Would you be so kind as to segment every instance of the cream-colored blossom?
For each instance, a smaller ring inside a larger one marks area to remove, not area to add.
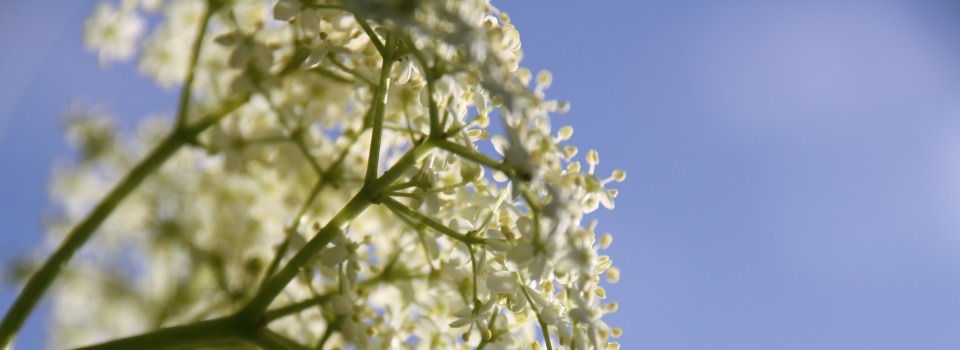
[[[164,87],[183,85],[190,70],[195,73],[184,115],[178,116],[188,127],[204,123],[208,115],[235,97],[245,102],[177,151],[127,198],[82,252],[83,263],[66,267],[68,279],[53,293],[54,304],[77,312],[59,312],[52,330],[57,347],[77,346],[143,331],[231,315],[260,293],[264,281],[314,242],[323,243],[319,253],[309,256],[268,308],[272,310],[315,299],[314,304],[265,322],[270,329],[291,342],[314,348],[329,329],[324,346],[363,349],[455,349],[462,348],[513,349],[544,345],[606,349],[611,332],[602,317],[617,307],[599,300],[616,297],[598,285],[602,274],[612,283],[621,276],[609,257],[597,253],[614,242],[609,234],[596,237],[596,224],[583,218],[598,207],[612,208],[616,191],[606,186],[625,180],[622,170],[600,179],[598,152],[590,150],[579,164],[571,126],[553,128],[550,114],[565,111],[570,104],[544,99],[555,78],[546,70],[535,75],[522,66],[520,33],[507,16],[483,0],[305,2],[293,0],[210,2],[177,0],[101,3],[87,22],[85,42],[106,62],[131,58],[146,26],[136,11],[163,8],[162,16],[144,41],[139,70]],[[53,243],[72,224],[81,220],[123,174],[176,131],[171,118],[146,120],[132,139],[101,119],[88,117],[71,124],[70,138],[83,154],[74,164],[59,167],[50,190],[61,214],[49,224]],[[497,154],[481,154],[478,145],[489,138]],[[392,183],[378,184],[376,176],[394,175]],[[493,116],[499,116],[501,129],[489,129]],[[132,271],[110,269],[122,260]],[[199,53],[193,52],[193,43],[202,36]]]

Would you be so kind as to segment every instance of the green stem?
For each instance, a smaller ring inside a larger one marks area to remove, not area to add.
[[[390,197],[385,196],[379,199],[381,204],[385,205],[389,209],[395,213],[409,217],[443,234],[468,245],[475,244],[485,244],[484,240],[478,237],[465,235],[458,232],[417,211],[410,208],[406,205]]]
[[[270,350],[308,350],[309,348],[270,330],[267,328],[262,328],[261,330],[248,334],[245,338],[249,341],[256,344],[263,349]]]
[[[476,314],[478,313],[482,305],[482,303],[478,296],[477,275],[478,275],[477,270],[478,268],[474,250],[472,246],[468,245],[467,248],[470,254],[471,263],[472,269],[472,281],[473,305],[474,303],[473,313]]]
[[[268,322],[281,318],[285,316],[291,315],[310,308],[311,307],[325,303],[331,299],[336,293],[326,293],[303,301],[272,310],[267,311],[264,316]]]
[[[198,135],[244,103],[250,97],[245,95],[225,102],[223,107],[195,125],[173,131],[143,160],[135,166],[130,171],[92,211],[76,226],[72,229],[60,246],[29,279],[0,324],[0,348],[6,348],[11,342],[28,316],[59,273],[62,267],[66,265],[76,251],[80,249],[121,201],[140,185],[146,177],[155,171],[183,145],[194,141]]]
[[[349,78],[341,76],[339,74],[318,65],[308,70],[314,72],[320,75],[345,84],[352,84],[356,82]]]
[[[333,52],[327,53],[327,58],[337,67],[347,73],[365,82],[372,87],[376,88],[378,86],[377,83],[371,80],[362,74],[358,72],[354,69],[347,66],[343,63],[338,60]]]
[[[277,269],[280,261],[286,253],[290,243],[290,235],[296,234],[300,224],[301,219],[320,192],[327,183],[323,177],[321,177],[312,188],[307,199],[299,209],[290,227],[287,228],[287,236],[278,248],[276,253],[267,270],[261,285],[265,284]]]
[[[145,350],[176,349],[206,346],[226,343],[234,341],[239,341],[245,327],[233,316],[198,322],[190,325],[170,327],[139,335],[81,348],[76,350],[111,350],[140,349]]]
[[[380,54],[384,56],[387,51],[383,43],[379,39],[375,32],[365,20],[355,15],[356,20],[367,35]]]
[[[553,350],[551,342],[549,330],[548,326],[541,316],[540,312],[535,307],[537,304],[533,301],[525,287],[526,285],[521,278],[518,273],[517,276],[520,282],[520,288],[532,310],[535,314],[542,332],[547,349],[548,350]]]
[[[358,215],[369,205],[378,200],[382,191],[403,175],[406,170],[414,165],[433,148],[434,144],[431,140],[427,140],[409,151],[402,157],[386,172],[377,180],[364,185],[328,223],[296,254],[287,263],[283,268],[266,283],[257,295],[241,312],[242,317],[249,320],[256,320],[262,315],[272,301],[298,273],[307,264],[325,247],[344,226]]]
[[[446,140],[438,141],[437,147],[445,150],[468,160],[488,167],[495,170],[505,173],[508,177],[512,177],[513,171],[503,163],[483,154],[476,150],[460,144]]]
[[[267,282],[279,266],[280,261],[286,253],[289,248],[290,240],[290,235],[298,230],[301,219],[312,204],[323,188],[332,183],[331,174],[338,172],[349,151],[350,147],[354,144],[359,134],[353,134],[347,137],[350,141],[348,146],[343,150],[334,162],[326,171],[322,170],[319,165],[310,153],[303,141],[301,133],[295,133],[294,141],[304,157],[310,162],[311,166],[319,176],[317,182],[311,190],[308,198],[298,211],[291,225],[287,230],[287,235],[284,240],[278,248],[277,252],[273,258],[261,283],[261,287]]]
[[[491,332],[491,337],[488,339],[484,337],[478,345],[477,350],[483,350],[491,342],[495,340],[498,335],[494,328],[495,323],[497,315],[499,314],[500,310],[499,306],[495,307],[488,322],[488,328]]]
[[[208,7],[202,18],[199,29],[191,49],[192,54],[186,79],[183,88],[179,97],[179,107],[177,115],[176,125],[175,129],[181,129],[186,123],[188,110],[192,93],[192,87],[196,69],[203,41],[209,21],[213,14],[214,10],[212,1],[208,1]]]
[[[272,310],[266,311],[263,318],[268,323],[280,318],[291,315],[310,308],[327,302],[333,296],[340,293],[340,291],[317,295],[312,298],[298,302]],[[396,259],[392,259],[380,274],[372,278],[359,282],[357,288],[369,288],[385,282],[405,280],[410,280],[424,277],[424,275],[404,273],[397,274],[393,267]]]
[[[324,172],[316,160],[310,152],[302,138],[302,134],[296,133],[294,138],[294,142],[296,146],[307,161],[311,168],[322,178],[319,180],[323,181],[327,180]]]
[[[376,179],[379,167],[379,156],[381,149],[382,138],[384,122],[384,117],[390,82],[390,76],[393,64],[397,40],[396,35],[388,32],[386,52],[383,55],[381,68],[378,85],[372,104],[374,112],[372,115],[372,133],[367,166],[364,183],[369,183]]]
[[[335,330],[338,329],[343,320],[343,317],[338,316],[331,322],[327,326],[321,338],[315,347],[315,349],[323,349],[326,343],[329,339]]]
[[[429,67],[425,56],[416,47],[412,41],[408,40],[406,46],[410,49],[414,56],[420,64],[421,70],[427,85],[428,104],[430,123],[430,137],[436,137],[442,134],[438,107],[434,99],[435,89],[435,82],[438,78],[433,70]]]

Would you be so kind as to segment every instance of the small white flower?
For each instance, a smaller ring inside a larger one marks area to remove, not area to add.
[[[502,271],[489,274],[486,281],[487,288],[494,293],[513,293],[517,291],[518,285],[514,273],[507,271]]]
[[[299,0],[278,0],[276,4],[273,8],[273,17],[278,20],[285,21],[289,21],[300,14],[301,5]]]
[[[99,65],[105,65],[115,61],[127,61],[135,54],[137,41],[144,31],[146,23],[132,8],[119,9],[107,2],[99,2],[96,7],[94,12],[84,23],[84,43],[87,49],[99,51]]]

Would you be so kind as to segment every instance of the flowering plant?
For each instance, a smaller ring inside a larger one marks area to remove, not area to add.
[[[67,133],[80,151],[78,162],[57,172],[51,191],[63,210],[49,225],[50,242],[62,242],[30,278],[0,327],[0,344],[7,345],[52,282],[54,345],[102,349],[258,346],[267,349],[345,348],[616,349],[620,329],[607,327],[601,316],[617,309],[617,303],[602,303],[606,296],[599,277],[616,282],[620,271],[597,251],[611,244],[611,235],[595,235],[596,223],[582,217],[601,206],[612,208],[616,191],[605,187],[626,177],[620,170],[603,179],[594,172],[600,158],[595,150],[586,152],[586,168],[575,158],[579,149],[566,143],[574,131],[570,126],[553,129],[550,115],[567,111],[569,104],[544,98],[553,78],[548,71],[535,74],[522,67],[519,35],[508,16],[483,0],[374,0],[336,1],[125,0],[101,3],[86,23],[85,45],[98,52],[101,64],[132,59],[139,51],[139,69],[163,87],[182,86],[176,116],[145,119],[133,135],[123,134],[98,113],[70,120]],[[477,148],[488,139],[498,156]],[[147,15],[161,18],[149,34]]]

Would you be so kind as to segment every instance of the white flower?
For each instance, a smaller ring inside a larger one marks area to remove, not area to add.
[[[108,2],[99,2],[96,7],[94,13],[84,23],[84,44],[88,49],[98,51],[100,65],[105,65],[115,61],[127,61],[135,54],[137,41],[145,29],[145,21],[131,8],[116,8]]]
[[[308,347],[372,349],[450,349],[486,345],[488,349],[515,349],[548,342],[555,348],[613,348],[603,316],[618,306],[599,302],[610,296],[599,284],[602,276],[616,282],[621,272],[596,251],[612,245],[611,235],[596,236],[596,222],[583,222],[584,215],[602,206],[612,209],[617,192],[606,186],[626,179],[621,170],[604,179],[596,175],[599,153],[588,150],[582,169],[572,144],[573,127],[552,128],[551,114],[568,109],[568,104],[544,99],[553,76],[523,69],[520,36],[508,17],[484,0],[358,1],[264,1],[122,0],[121,5],[100,4],[86,24],[86,46],[97,50],[103,63],[132,57],[147,25],[137,11],[163,10],[144,41],[138,69],[162,86],[183,84],[188,71],[195,73],[186,111],[187,125],[194,128],[215,116],[220,120],[176,151],[122,202],[71,264],[64,265],[66,279],[51,297],[60,307],[51,332],[61,344],[78,346],[144,330],[231,315],[261,292],[264,278],[281,276],[285,265],[295,262],[296,274],[270,302],[268,328],[289,342]],[[59,213],[49,226],[49,245],[59,242],[73,223],[80,222],[117,181],[175,129],[170,118],[145,122],[133,141],[94,118],[72,126],[70,133],[82,156],[57,171],[50,191]],[[386,103],[381,109],[376,85],[383,69],[391,70]],[[191,68],[192,49],[202,23],[207,23],[196,64]],[[476,143],[488,138],[502,158],[481,154]],[[395,60],[384,62],[380,51],[399,37]],[[395,177],[388,183],[367,178],[367,168]],[[227,102],[245,101],[225,115],[216,115]],[[431,113],[439,112],[442,130],[431,130]],[[110,273],[118,265],[132,267],[138,274]],[[379,140],[378,163],[367,158]],[[311,256],[295,255],[307,248],[323,248]],[[289,306],[310,300],[310,306],[295,312]],[[489,128],[492,114],[502,118],[498,128]],[[327,329],[332,332],[323,345],[315,343]]]
[[[300,14],[301,5],[299,0],[278,0],[276,4],[273,9],[273,17],[278,20],[285,21],[289,21]]]
[[[516,292],[518,287],[514,273],[507,271],[491,273],[487,278],[486,283],[487,288],[492,292],[499,293],[512,293]]]

